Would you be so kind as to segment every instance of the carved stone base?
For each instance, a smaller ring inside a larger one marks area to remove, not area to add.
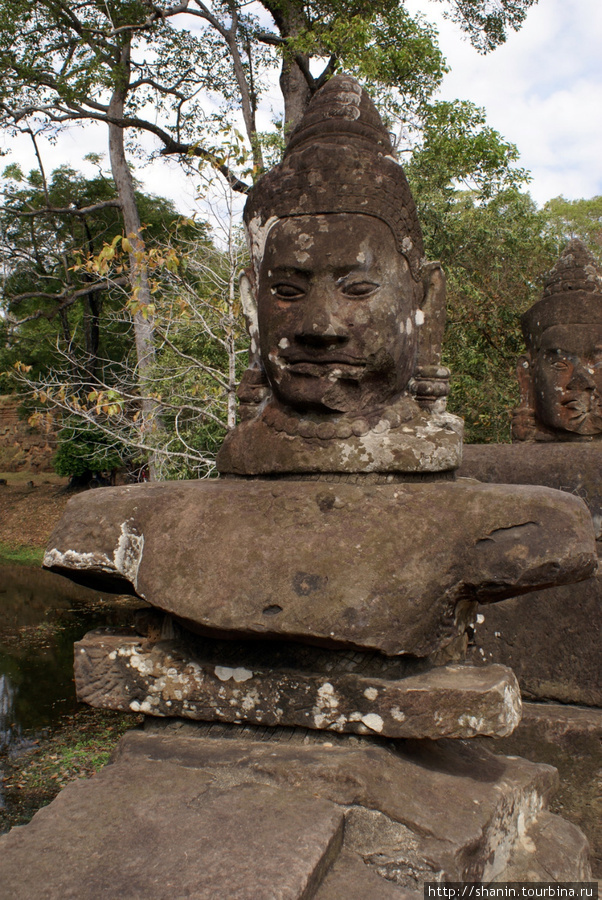
[[[511,670],[501,666],[479,667],[458,664],[444,666],[402,678],[391,677],[375,654],[338,653],[301,647],[264,645],[253,653],[243,644],[197,640],[194,650],[183,641],[159,641],[96,630],[75,645],[75,679],[79,699],[96,707],[127,711],[141,711],[151,715],[209,721],[309,727],[313,729],[408,738],[471,737],[478,735],[508,735],[520,721],[521,700],[516,680]]]

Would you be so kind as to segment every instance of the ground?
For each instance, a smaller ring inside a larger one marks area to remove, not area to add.
[[[36,557],[40,558],[52,530],[61,517],[69,499],[74,493],[67,488],[68,480],[49,473],[37,477],[26,473],[0,473],[0,556],[11,557],[20,551],[25,552],[25,548],[37,549],[38,553],[33,555],[33,561]],[[28,561],[26,553],[23,561]],[[5,548],[11,552],[5,553]]]

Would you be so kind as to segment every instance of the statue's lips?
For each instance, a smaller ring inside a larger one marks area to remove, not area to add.
[[[359,372],[363,370],[366,365],[365,361],[350,361],[349,358],[329,357],[321,357],[301,358],[296,357],[292,359],[285,359],[285,367],[288,372],[295,375],[324,377],[324,375],[335,372],[343,376],[347,375],[357,377]]]
[[[561,401],[561,404],[567,408],[581,412],[585,412],[598,409],[602,404],[602,398],[595,392],[583,392],[582,394],[574,395],[568,399]]]

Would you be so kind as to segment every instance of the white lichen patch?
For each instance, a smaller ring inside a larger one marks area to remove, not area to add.
[[[252,260],[256,278],[257,278],[264,253],[266,240],[271,229],[279,220],[277,216],[272,216],[264,223],[259,215],[250,220],[247,224],[247,229],[248,239],[251,251]]]
[[[268,355],[271,362],[276,366],[281,369],[285,368],[285,364],[277,352],[271,351]]]
[[[481,877],[483,882],[489,883],[503,871],[517,846],[529,851],[531,840],[525,835],[528,829],[544,807],[544,800],[541,792],[536,788],[517,796],[514,803],[507,803],[503,809],[498,813],[497,820],[489,830],[487,847],[488,855],[486,864]]]
[[[368,700],[373,701],[378,697],[378,690],[373,687],[369,687],[364,690],[364,695]]]
[[[312,710],[312,714],[314,719],[314,726],[320,728],[328,724],[334,720],[339,704],[339,700],[333,686],[330,682],[324,682],[317,691],[316,702]]]
[[[370,713],[361,717],[361,721],[366,727],[375,732],[380,733],[382,732],[384,726],[384,722],[381,716],[374,713]]]
[[[60,551],[55,547],[44,554],[43,566],[47,568],[56,567],[71,569],[94,569],[106,572],[114,572],[113,561],[104,553],[81,552],[71,549],[64,551]]]
[[[506,729],[503,733],[510,734],[517,726],[520,722],[522,717],[522,702],[519,688],[511,685],[505,685],[504,689],[503,700],[502,726]]]
[[[417,309],[415,313],[415,320],[416,326],[421,327],[419,326],[423,325],[425,320],[424,313],[421,309]]]
[[[254,690],[247,693],[242,700],[241,707],[243,711],[248,712],[255,709],[255,708],[260,702],[260,697],[258,692],[255,688]]]
[[[223,666],[216,666],[214,671],[216,676],[220,681],[225,682],[231,679],[237,683],[242,683],[252,678],[254,673],[250,670],[243,667],[234,668]]]
[[[282,349],[286,349],[290,346],[290,342],[286,337],[282,337],[278,343],[278,347]]]
[[[487,732],[487,722],[483,717],[472,716],[468,714],[464,714],[458,717],[458,724],[464,729],[471,734],[474,735]]]
[[[372,430],[361,436],[359,439],[361,459],[367,471],[375,470],[379,471],[388,464],[393,463],[395,457],[392,451],[390,437],[386,434],[377,434]]]
[[[144,536],[137,533],[134,527],[129,524],[132,520],[122,522],[121,529],[121,533],[114,551],[114,566],[117,571],[125,577],[137,588],[138,571],[142,558],[144,546]]]
[[[301,249],[308,250],[314,246],[315,240],[314,235],[307,233],[303,232],[298,235],[296,239],[296,243]]]
[[[404,722],[406,718],[406,714],[399,709],[399,707],[395,706],[390,709],[390,714],[392,718],[396,721],[400,723]]]

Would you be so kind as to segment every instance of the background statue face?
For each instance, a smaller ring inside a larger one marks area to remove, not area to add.
[[[554,429],[588,435],[602,433],[602,325],[559,325],[548,328],[543,334],[539,349],[533,359],[533,380],[536,416],[543,424]]]
[[[258,276],[257,297],[260,351],[267,376],[278,399],[291,407],[337,412],[367,411],[389,401],[406,387],[415,366],[417,339],[416,311],[422,298],[422,287],[414,282],[406,259],[398,253],[393,235],[386,224],[375,217],[358,214],[330,214],[281,219],[269,232]]]

